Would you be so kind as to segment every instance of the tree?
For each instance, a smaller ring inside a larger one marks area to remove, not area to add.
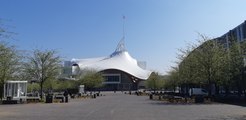
[[[178,68],[179,84],[185,88],[185,93],[188,93],[188,88],[192,87],[196,87],[204,85],[207,85],[207,87],[209,91],[209,95],[211,95],[212,89],[215,84],[215,88],[219,80],[221,83],[226,81],[225,76],[229,72],[227,71],[228,67],[227,64],[228,62],[226,58],[227,58],[226,49],[222,47],[221,43],[217,43],[216,39],[211,39],[205,36],[201,35],[201,39],[199,40],[197,45],[195,44],[189,44],[186,49],[181,49],[178,58],[180,62],[178,62]],[[175,74],[172,72],[168,73],[171,74]]]
[[[39,82],[41,95],[41,100],[43,97],[43,88],[44,82],[49,81],[47,80],[52,80],[57,78],[60,72],[61,65],[60,62],[61,62],[60,58],[56,53],[55,51],[51,50],[42,51],[38,50],[34,50],[33,55],[28,57],[26,63],[24,64],[26,75],[31,79],[33,79]]]
[[[225,44],[220,38],[216,39],[211,39],[205,36],[201,35],[201,39],[198,41],[198,45],[190,45],[185,49],[181,49],[178,58],[179,62],[177,62],[177,70],[173,70],[168,73],[168,85],[173,85],[175,82],[172,80],[178,81],[177,83],[182,86],[182,84],[185,88],[202,86],[207,88],[209,92],[209,96],[212,96],[212,91],[218,94],[220,89],[218,88],[224,88],[227,94],[228,94],[230,90],[237,90],[240,96],[246,89],[246,84],[245,79],[246,77],[245,72],[246,66],[245,68],[246,42],[238,42],[234,35],[231,35],[226,38],[229,42]],[[178,80],[174,79],[178,78]]]
[[[2,101],[3,93],[3,87],[6,80],[13,79],[19,75],[20,65],[20,61],[22,60],[20,54],[18,50],[16,50],[15,46],[11,46],[6,43],[5,40],[10,39],[11,36],[12,38],[13,33],[8,31],[8,27],[7,27],[2,24],[2,20],[0,17],[0,98]]]
[[[182,84],[180,84],[179,73],[179,69],[176,67],[171,67],[173,68],[169,71],[164,83],[165,83],[164,86],[166,89],[176,90],[174,89]]]
[[[230,39],[231,43],[229,48],[228,49],[228,59],[229,65],[228,63],[229,72],[229,76],[231,87],[233,87],[237,89],[238,91],[238,95],[241,95],[243,87],[243,79],[244,63],[243,52],[242,52],[240,43],[238,43],[234,37],[231,37]]]
[[[176,71],[179,79],[179,82],[178,82],[181,88],[181,90],[184,94],[188,94],[189,88],[192,87],[193,87],[200,83],[199,67],[200,67],[196,58],[194,54],[197,47],[196,46],[198,45],[192,44],[188,44],[188,46],[184,49],[179,49],[179,51],[178,58],[179,62],[177,62],[177,67],[175,71]]]
[[[155,94],[156,91],[157,90],[163,87],[164,83],[164,80],[162,80],[160,75],[156,72],[152,72],[149,78],[147,79],[146,84],[147,87],[153,89]]]
[[[105,80],[101,73],[97,72],[94,70],[83,70],[85,71],[81,71],[79,78],[80,83],[79,81],[79,83],[85,85],[85,87],[89,90],[96,89],[94,88],[99,88],[103,86],[103,83]]]
[[[245,99],[246,97],[246,73],[245,75],[246,71],[246,42],[244,42],[246,41],[242,42],[240,50],[241,52],[241,54],[243,58],[243,62],[242,75],[242,84],[241,84],[243,87]]]
[[[216,83],[216,80],[221,79],[221,73],[220,75],[222,68],[221,66],[226,66],[222,64],[224,59],[223,55],[224,56],[226,54],[224,48],[222,48],[220,44],[219,44],[214,40],[209,39],[208,37],[202,36],[202,39],[201,44],[195,51],[194,56],[195,54],[195,59],[197,59],[199,66],[199,73],[203,73],[201,74],[199,74],[202,81],[203,79],[204,83],[207,83],[208,85],[209,96],[211,96],[212,92],[212,85]]]
[[[10,46],[3,42],[0,42],[0,97],[2,101],[3,93],[3,87],[6,80],[14,79],[17,74],[18,76],[18,71],[20,67],[20,64],[21,58],[18,51],[16,50],[14,46]]]

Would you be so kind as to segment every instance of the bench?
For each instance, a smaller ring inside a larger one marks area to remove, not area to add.
[[[57,95],[53,98],[59,100],[60,102],[64,102],[65,101],[65,97],[62,95]]]
[[[4,100],[3,99],[2,104],[17,104],[19,102],[16,100]]]
[[[28,97],[26,98],[27,102],[28,103],[33,102],[37,103],[35,102],[40,102],[41,98],[40,100],[40,97]]]

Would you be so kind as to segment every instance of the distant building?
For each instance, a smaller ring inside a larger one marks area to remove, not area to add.
[[[217,40],[218,42],[223,44],[226,48],[230,48],[229,47],[231,43],[231,40],[237,40],[237,42],[242,43],[240,42],[246,41],[246,21],[245,21],[233,29],[229,31],[220,37],[217,38]]]
[[[246,42],[246,19],[245,21],[236,27],[226,33],[220,37],[219,37],[214,40],[217,40],[217,42],[221,43],[224,47],[229,49],[231,45],[232,41],[233,40],[241,44],[241,43]],[[246,55],[244,55],[244,64],[246,67]]]
[[[105,78],[104,86],[101,90],[135,90],[139,88],[143,88],[145,86],[142,82],[146,80],[150,76],[151,72],[152,71],[146,70],[146,62],[140,61],[135,60],[137,59],[132,58],[128,52],[125,48],[124,39],[122,39],[119,43],[116,49],[111,55],[104,57],[95,58],[81,59],[73,59],[70,61],[66,61],[64,62],[64,66],[65,70],[64,71],[67,75],[74,76],[78,75],[78,73],[84,70],[89,69],[95,70],[102,73],[102,74]]]

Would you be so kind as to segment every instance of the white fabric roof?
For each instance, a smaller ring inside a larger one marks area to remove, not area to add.
[[[137,78],[147,80],[151,73],[151,71],[145,70],[139,67],[137,63],[137,60],[131,57],[124,47],[124,43],[121,41],[118,45],[115,52],[108,57],[91,58],[87,59],[72,59],[71,62],[78,64],[79,68],[82,69],[93,69],[99,71],[101,71],[109,69],[115,69],[123,71]]]

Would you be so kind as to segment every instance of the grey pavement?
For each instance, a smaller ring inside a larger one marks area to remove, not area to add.
[[[0,120],[246,120],[246,107],[236,106],[232,105],[218,104],[199,104],[201,105],[193,104],[189,105],[177,104],[167,104],[163,102],[157,101],[153,101],[149,100],[147,96],[140,96],[130,95],[124,94],[120,92],[116,93],[108,93],[102,93],[107,96],[98,97],[95,99],[78,99],[72,100],[68,103],[60,103],[46,104],[42,103],[32,104],[6,105],[0,105]]]

